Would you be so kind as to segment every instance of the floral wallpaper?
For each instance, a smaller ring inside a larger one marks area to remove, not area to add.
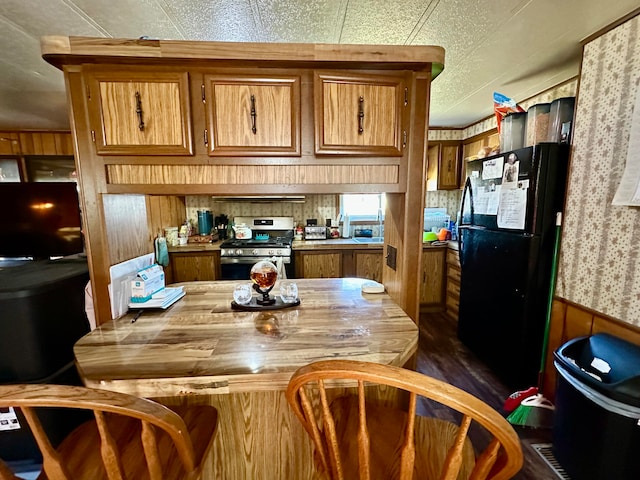
[[[577,106],[569,180],[561,249],[561,258],[556,292],[558,296],[633,325],[640,326],[640,212],[639,208],[612,206],[612,200],[624,169],[630,131],[630,124],[635,96],[640,86],[640,16],[632,19],[585,45]]]
[[[464,139],[462,129],[434,129],[428,131],[428,141],[446,141],[451,140],[456,141],[460,141]]]

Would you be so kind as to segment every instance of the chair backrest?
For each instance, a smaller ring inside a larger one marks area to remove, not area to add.
[[[407,369],[374,363],[343,360],[331,360],[312,363],[297,370],[290,380],[286,394],[288,402],[314,443],[317,468],[331,479],[357,478],[367,480],[373,477],[406,480],[414,478],[414,470],[424,445],[416,440],[416,423],[432,420],[415,416],[418,396],[433,400],[457,412],[450,417],[461,418],[459,426],[453,425],[451,445],[431,445],[426,448],[444,448],[441,471],[433,476],[442,479],[456,479],[464,464],[463,451],[469,446],[471,457],[471,478],[475,480],[486,479],[500,480],[510,478],[522,467],[523,457],[519,438],[511,425],[498,412],[476,397],[447,383]],[[408,405],[403,407],[401,423],[389,418],[367,418],[372,416],[391,417],[395,409],[380,410],[373,407],[373,401],[367,397],[365,384],[384,385],[409,393]],[[384,456],[395,456],[396,467],[392,477],[390,473],[380,474],[380,467],[373,464],[374,456],[380,456],[380,452],[373,452],[374,443],[387,441],[373,436],[386,437],[389,431],[372,431],[376,425],[384,424],[386,419],[390,425],[403,424],[397,428],[400,439]],[[345,387],[345,380],[350,380],[353,387],[357,384],[358,394],[350,396],[353,400],[351,414],[337,411],[337,399],[330,403],[331,387]],[[468,436],[473,421],[488,431],[488,445],[474,457]],[[353,424],[347,435],[341,427],[342,417],[351,417]],[[357,475],[346,469],[347,464],[356,463]],[[434,443],[445,443],[444,435],[438,432]],[[348,449],[344,449],[347,442],[352,446]]]
[[[198,465],[189,431],[182,417],[168,408],[153,401],[125,394],[76,386],[35,384],[0,385],[0,407],[10,407],[19,408],[27,421],[43,458],[43,469],[50,480],[73,480],[74,476],[66,463],[68,459],[60,455],[52,445],[38,417],[36,407],[58,407],[93,411],[99,439],[95,447],[96,455],[101,458],[108,479],[124,479],[122,460],[120,452],[123,446],[119,445],[113,434],[119,419],[140,425],[141,436],[134,441],[141,441],[142,449],[137,462],[144,463],[146,458],[148,478],[160,480],[167,477],[161,470],[161,459],[169,455],[168,449],[176,452],[182,465],[185,474],[193,472]],[[0,460],[0,480],[15,478],[4,463]],[[165,432],[172,441],[159,443],[157,430]],[[88,441],[86,437],[74,439],[78,445]],[[62,443],[70,439],[73,432]],[[215,423],[218,417],[213,417]],[[166,443],[172,444],[174,449]],[[73,445],[68,446],[73,450]]]

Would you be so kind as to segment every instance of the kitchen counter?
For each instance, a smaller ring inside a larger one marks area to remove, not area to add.
[[[212,243],[187,243],[186,245],[176,246],[168,246],[168,252],[171,253],[203,252],[210,251],[219,251],[223,240],[219,240]]]
[[[314,250],[343,249],[382,250],[384,243],[360,243],[351,238],[339,238],[337,239],[311,240],[294,240],[292,244],[292,250],[297,251]],[[167,248],[169,253],[205,252],[210,251],[219,251],[222,241],[220,240],[213,243],[191,243],[181,246],[171,246]],[[423,248],[437,248],[446,247],[458,250],[457,242],[450,241],[445,245],[439,244],[433,245],[427,242],[423,243]]]
[[[313,361],[327,359],[350,359],[413,367],[418,338],[418,327],[387,294],[365,294],[361,292],[362,279],[342,279],[298,279],[300,305],[289,309],[255,312],[233,311],[230,305],[235,281],[184,283],[185,297],[165,311],[144,311],[134,324],[132,313],[102,325],[77,342],[74,351],[79,372],[87,386],[155,398],[167,405],[186,403],[208,403],[218,408],[220,425],[214,443],[214,452],[202,478],[248,479],[312,478],[313,456],[311,443],[286,402],[284,391],[293,372],[299,367]],[[345,392],[345,387],[331,389],[332,396]],[[375,392],[382,398],[389,393]]]
[[[302,365],[321,358],[352,358],[404,366],[416,349],[418,334],[417,327],[387,294],[362,294],[360,289],[363,279],[346,278],[342,279],[298,279],[300,306],[289,309],[257,312],[244,312],[231,310],[232,291],[238,281],[200,282],[183,282],[186,296],[166,311],[145,310],[135,323],[131,323],[132,315],[104,324],[80,340],[73,348],[85,385],[145,396],[180,395],[200,393],[217,394],[284,389],[293,371]]]

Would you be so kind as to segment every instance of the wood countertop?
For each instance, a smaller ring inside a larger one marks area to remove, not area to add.
[[[313,361],[331,358],[354,359],[403,366],[417,350],[418,327],[387,294],[363,294],[360,288],[365,279],[343,278],[339,279],[298,279],[300,305],[289,309],[253,312],[231,310],[232,291],[238,281],[196,282],[183,283],[186,296],[164,312],[147,310],[132,324],[133,313],[102,325],[79,340],[74,348],[77,366],[86,385],[147,397],[155,397],[206,394],[212,395],[234,393],[284,390],[292,373],[299,367]]]
[[[341,238],[337,239],[292,241],[292,251],[323,250],[382,250],[384,244],[380,243],[361,243],[357,242],[351,238]],[[219,251],[222,241],[217,241],[213,243],[191,243],[181,246],[172,246],[168,247],[169,253],[185,253],[202,252]],[[440,248],[447,247],[457,249],[457,242],[447,242],[447,245],[438,244],[434,245],[430,243],[423,243],[423,248]]]

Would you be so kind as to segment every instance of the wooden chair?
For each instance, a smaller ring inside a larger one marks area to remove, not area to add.
[[[53,480],[141,480],[196,479],[200,477],[204,460],[210,450],[217,427],[217,410],[210,406],[166,407],[150,400],[120,393],[74,386],[32,384],[0,386],[0,407],[18,407],[26,419],[43,458],[43,471],[39,478]],[[82,424],[75,429],[54,449],[38,418],[36,407],[60,407],[93,411],[95,418]],[[18,480],[4,463],[0,460],[0,480]]]
[[[523,457],[519,438],[510,424],[496,411],[476,397],[447,383],[407,369],[373,363],[353,361],[331,360],[312,363],[297,370],[290,380],[286,394],[288,402],[313,441],[315,448],[316,470],[321,477],[333,480],[450,479],[464,478],[497,480],[510,478],[522,467]],[[365,384],[385,385],[402,391],[406,401],[408,391],[408,412],[370,399],[365,392]],[[438,402],[438,408],[446,406],[453,410],[451,418],[461,418],[459,425],[449,421],[416,415],[418,395]],[[482,451],[476,456],[468,436],[473,421],[473,439],[480,439],[477,424],[487,431]],[[339,396],[330,402],[331,388],[345,387],[345,379],[354,387],[357,380],[357,395]]]

